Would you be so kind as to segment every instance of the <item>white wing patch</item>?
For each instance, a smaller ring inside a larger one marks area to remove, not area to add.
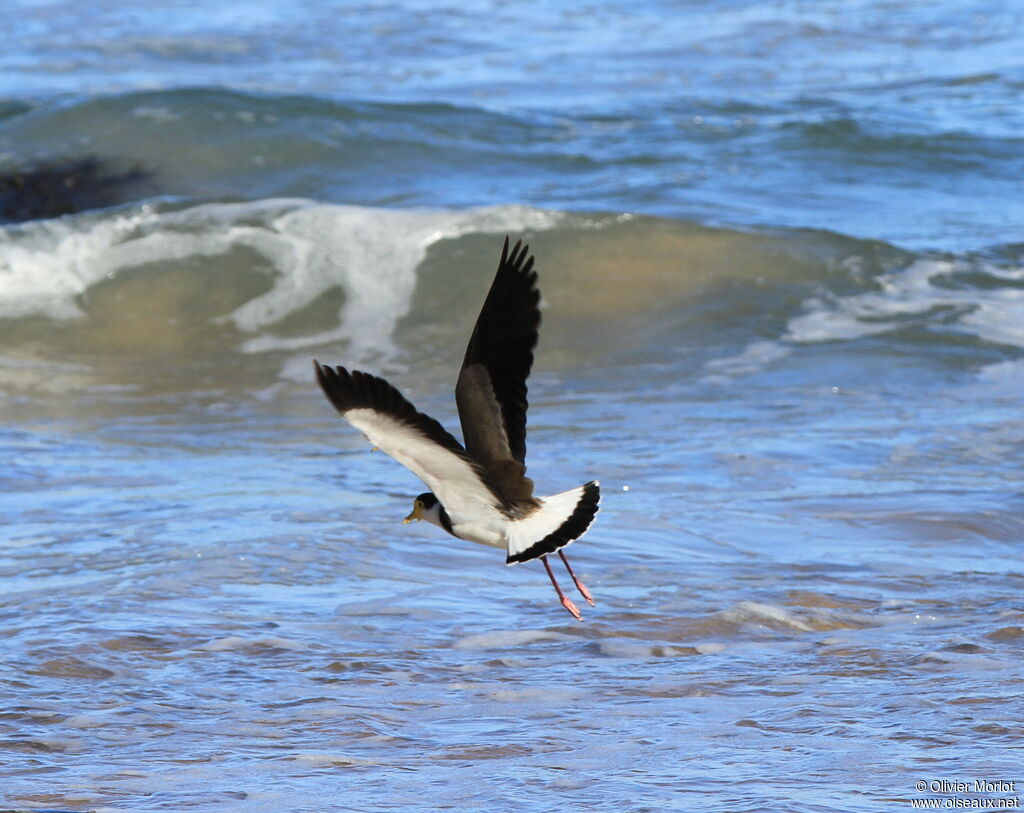
[[[521,553],[558,530],[572,515],[583,496],[584,485],[556,495],[539,498],[542,507],[525,518],[508,522],[507,529],[507,553],[511,557]]]
[[[370,408],[354,408],[343,413],[344,418],[367,437],[371,443],[416,474],[437,497],[455,524],[463,517],[492,517],[498,510],[497,500],[481,479],[473,465],[465,458],[429,439],[415,428],[386,414]]]

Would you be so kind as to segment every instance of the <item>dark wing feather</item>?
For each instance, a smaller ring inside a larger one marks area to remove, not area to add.
[[[499,266],[469,342],[456,388],[456,397],[467,451],[490,470],[511,499],[531,499],[532,485],[525,477],[527,390],[526,381],[532,365],[540,321],[539,294],[533,258],[519,240],[511,250],[506,236]]]
[[[358,370],[350,371],[340,366],[333,368],[313,361],[318,382],[328,399],[343,416],[352,409],[369,409],[385,414],[419,431],[424,437],[458,455],[465,455],[464,448],[438,421],[419,411],[391,384],[383,379]]]
[[[427,484],[449,513],[476,512],[483,508],[505,508],[488,472],[469,456],[461,444],[434,419],[418,411],[398,390],[385,380],[367,373],[322,365],[313,361],[318,381],[326,396],[345,419],[365,434],[374,445],[408,468]]]

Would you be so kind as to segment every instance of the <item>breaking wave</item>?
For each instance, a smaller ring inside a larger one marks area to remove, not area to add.
[[[213,202],[190,205],[161,200],[0,228],[0,341],[7,371],[42,362],[94,366],[100,358],[188,359],[213,355],[272,358],[281,378],[305,377],[313,350],[353,363],[385,367],[420,361],[465,333],[506,233],[529,240],[537,254],[545,300],[558,314],[544,325],[557,365],[600,357],[612,363],[693,358],[702,364],[704,380],[730,379],[769,368],[801,347],[882,339],[894,344],[952,346],[978,366],[1012,363],[1024,346],[1024,266],[1013,248],[995,255],[932,256],[818,232],[743,232],[645,216],[561,212],[514,205],[464,209],[394,209],[328,204],[302,199],[273,199],[250,202]]]

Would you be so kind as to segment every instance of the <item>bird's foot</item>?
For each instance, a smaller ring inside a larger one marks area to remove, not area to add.
[[[562,594],[561,601],[562,606],[577,620],[582,622],[584,620],[580,612],[574,603],[566,596]]]
[[[597,605],[585,584],[578,580],[574,579],[577,588],[583,597],[592,608]]]

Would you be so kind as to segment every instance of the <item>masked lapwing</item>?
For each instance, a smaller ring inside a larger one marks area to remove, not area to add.
[[[346,420],[365,435],[370,442],[416,474],[431,490],[416,497],[406,522],[421,520],[433,523],[455,537],[505,549],[507,565],[540,559],[563,606],[580,621],[579,610],[560,588],[547,557],[557,552],[583,598],[593,607],[592,596],[570,567],[563,549],[585,533],[598,511],[600,494],[597,480],[552,496],[536,497],[532,480],[525,475],[527,378],[531,369],[540,321],[538,279],[528,247],[518,242],[511,248],[506,237],[497,271],[471,335],[454,392],[465,445],[460,444],[439,422],[420,412],[390,383],[369,373],[314,363],[317,379],[328,399]]]

